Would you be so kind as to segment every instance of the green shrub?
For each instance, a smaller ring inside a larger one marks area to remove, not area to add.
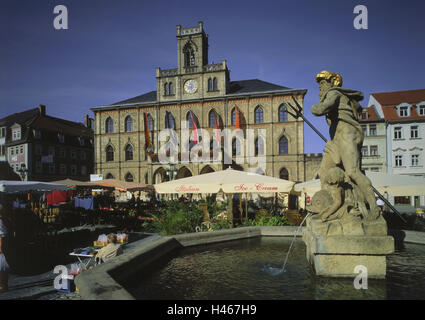
[[[261,216],[257,221],[253,219],[250,219],[243,221],[242,225],[245,226],[281,226],[290,225],[286,217],[282,216],[274,216],[270,217],[266,216]]]
[[[198,204],[194,203],[183,203],[172,201],[168,201],[163,209],[161,209],[159,214],[151,214],[149,215],[155,219],[152,221],[143,223],[142,227],[147,231],[159,233],[163,235],[171,235],[195,232],[197,226],[201,226],[203,216],[203,212],[198,208]]]

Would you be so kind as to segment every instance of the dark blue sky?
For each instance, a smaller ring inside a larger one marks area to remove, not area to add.
[[[82,121],[84,113],[92,114],[89,108],[112,103],[156,89],[155,67],[172,68],[177,66],[176,24],[191,28],[202,20],[209,37],[209,62],[219,62],[225,58],[231,71],[231,80],[259,79],[288,87],[309,89],[305,98],[305,114],[328,137],[325,120],[311,115],[310,106],[318,101],[318,88],[313,75],[324,69],[342,73],[345,87],[360,90],[365,94],[364,107],[371,92],[392,91],[425,88],[425,1],[400,1],[302,0],[258,1],[150,0],[123,0],[119,1],[101,0],[0,0],[0,117],[45,104],[48,114],[75,121]],[[65,4],[69,11],[69,30],[56,31],[53,27],[53,7]],[[359,4],[367,5],[369,30],[354,30],[354,7]],[[305,151],[319,153],[325,146],[306,125],[305,134]]]

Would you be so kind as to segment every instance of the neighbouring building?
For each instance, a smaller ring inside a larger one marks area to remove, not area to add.
[[[235,129],[238,122],[242,130],[255,129],[255,153],[262,145],[257,133],[259,129],[266,129],[266,167],[265,174],[295,181],[305,181],[311,179],[318,166],[318,156],[305,156],[304,151],[304,124],[302,120],[293,118],[287,111],[284,103],[295,98],[302,107],[307,89],[294,89],[256,79],[231,81],[228,66],[225,60],[218,63],[208,63],[209,38],[204,30],[203,23],[199,22],[196,27],[188,28],[177,27],[177,67],[173,69],[156,68],[156,90],[109,105],[91,108],[95,116],[95,172],[109,178],[147,183],[155,183],[224,169],[228,166],[223,161],[218,163],[179,163],[172,166],[158,162],[155,158],[148,155],[148,147],[153,147],[153,154],[157,154],[161,146],[159,140],[159,132],[166,127],[175,129],[180,139],[182,129],[193,129],[193,121],[196,127],[208,130],[213,145],[213,129]],[[248,170],[248,163],[238,165],[233,162],[231,166],[240,170]],[[232,155],[240,148],[237,141],[232,140]],[[150,134],[147,141],[145,131]]]
[[[390,173],[425,177],[425,169],[424,165],[425,157],[425,89],[376,93],[371,94],[368,105],[370,110],[375,110],[377,118],[385,120],[387,172]],[[391,197],[395,204],[405,204],[417,207],[425,205],[424,198],[424,194],[410,197],[399,196]]]
[[[6,117],[0,120],[0,128],[3,132],[4,160],[8,162],[10,166],[23,180],[46,181],[53,181],[68,178],[79,180],[89,180],[90,173],[93,173],[93,120],[86,115],[83,124],[53,117],[46,115],[46,106],[40,105],[40,107]]]

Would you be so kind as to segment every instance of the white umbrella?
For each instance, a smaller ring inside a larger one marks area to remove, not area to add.
[[[166,182],[154,185],[155,189],[158,193],[166,193],[170,194],[175,193],[181,194],[190,193],[216,193],[221,190],[226,193],[260,193],[283,192],[289,192],[292,188],[295,182],[258,174],[235,170],[230,168],[225,170],[189,177]]]
[[[399,196],[406,196],[425,195],[425,178],[406,175],[389,174],[385,173],[366,171],[366,175],[371,181],[373,186],[382,194],[386,192],[389,194]],[[294,191],[303,192],[311,196],[321,189],[320,179],[316,179],[294,185]]]
[[[14,181],[0,180],[0,192],[11,193],[35,191],[43,192],[57,190],[64,191],[67,187],[66,185],[50,183],[35,181]]]

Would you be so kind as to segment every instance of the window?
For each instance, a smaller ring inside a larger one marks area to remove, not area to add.
[[[421,116],[425,116],[425,105],[419,105],[418,108],[418,115]]]
[[[112,146],[107,146],[106,151],[106,161],[114,161],[114,151]]]
[[[20,154],[23,154],[24,153],[24,149],[23,146],[20,146]]]
[[[167,114],[165,117],[165,128],[170,128],[175,130],[176,128],[176,124],[175,119],[171,112],[168,112],[168,124],[167,121]]]
[[[217,78],[214,77],[213,80],[213,91],[217,91],[218,89]]]
[[[81,175],[85,176],[87,173],[87,168],[84,164],[82,167],[81,165]]]
[[[401,117],[405,117],[409,116],[409,107],[405,106],[401,106],[403,107],[399,107],[399,116]]]
[[[394,199],[394,204],[405,205],[410,205],[410,197],[408,196],[395,196]]]
[[[418,138],[419,136],[418,132],[419,132],[418,130],[418,126],[411,126],[410,129],[410,135],[412,139]]]
[[[379,172],[379,168],[377,167],[372,167],[370,170],[370,171],[375,172]]]
[[[21,139],[21,129],[14,129],[12,132],[12,140],[17,140]]]
[[[10,148],[10,153],[13,157],[14,153],[14,148],[12,148],[14,147]]]
[[[86,152],[84,151],[82,151],[80,156],[81,158],[81,160],[86,160],[87,158]]]
[[[128,182],[133,182],[134,180],[133,175],[131,173],[127,173],[125,177],[125,181]]]
[[[187,116],[187,124],[189,129],[193,129],[193,124],[192,119],[194,122],[197,120],[193,119],[192,118],[192,113],[190,112],[188,112],[186,118]]]
[[[55,154],[55,147],[51,146],[49,146],[48,149],[48,155],[50,155],[54,156]]]
[[[395,127],[394,130],[394,139],[402,139],[402,128],[400,127]]]
[[[185,67],[195,66],[195,58],[194,51],[190,44],[186,44],[183,51],[184,53],[184,63]]]
[[[363,146],[361,150],[362,156],[368,156],[368,146]]]
[[[287,169],[286,168],[282,168],[279,173],[279,175],[280,179],[289,180],[289,174]]]
[[[154,129],[154,122],[152,117],[149,113],[147,116],[148,124],[148,129],[149,131],[153,131]]]
[[[77,166],[75,165],[71,165],[71,175],[74,175],[74,177],[77,173]]]
[[[396,155],[395,158],[395,167],[401,167],[403,164],[403,156],[401,155]]]
[[[60,174],[65,175],[67,170],[67,168],[66,164],[60,164]]]
[[[364,120],[368,119],[368,112],[367,110],[363,110],[361,114],[361,119]]]
[[[71,150],[70,155],[71,155],[71,159],[76,159],[77,158],[76,153],[76,151],[75,150]]]
[[[236,108],[233,108],[231,112],[231,125],[236,125]]]
[[[232,141],[232,156],[235,157],[235,156],[240,154],[241,150],[241,143],[239,139],[235,138],[233,138]]]
[[[3,156],[5,155],[5,147],[6,146],[2,145],[0,147],[0,155]]]
[[[278,121],[281,122],[287,122],[288,120],[288,115],[286,106],[282,105],[281,105],[278,110]]]
[[[65,138],[63,134],[58,134],[58,138],[60,143],[64,143],[65,142]]]
[[[370,146],[370,155],[373,156],[378,156],[378,146],[374,145],[375,146]]]
[[[169,93],[170,95],[174,95],[174,91],[173,84],[171,81],[169,84]]]
[[[419,166],[419,154],[413,154],[415,155],[411,155],[411,165],[412,167],[417,166]]]
[[[106,133],[113,133],[114,131],[114,126],[113,121],[109,116],[106,120],[105,125],[106,129]]]
[[[78,138],[80,145],[80,146],[84,146],[85,144],[85,139],[82,137],[78,137]]]
[[[146,172],[145,177],[145,184],[148,184],[148,175]]]
[[[109,172],[106,176],[106,179],[114,179],[114,176],[110,173]]]
[[[213,91],[213,87],[212,80],[210,77],[208,80],[208,91]]]
[[[129,144],[128,144],[125,149],[125,159],[126,161],[133,160],[133,147]]]
[[[215,128],[216,126],[216,118],[218,118],[217,114],[215,110],[211,110],[209,113],[209,127],[211,127]]]
[[[377,132],[376,129],[376,125],[370,125],[369,128],[369,135],[372,136],[376,136]]]
[[[264,155],[265,154],[264,141],[261,137],[257,137],[255,140],[255,156],[262,155]]]
[[[257,106],[254,112],[255,120],[254,118],[255,123],[262,123],[264,122],[263,113],[263,109],[259,106]]]
[[[41,131],[37,129],[36,128],[33,132],[35,139],[41,139]]]
[[[6,135],[6,128],[4,127],[2,127],[0,131],[0,138],[4,138]]]
[[[288,141],[286,137],[284,136],[282,136],[279,141],[279,154],[281,155],[285,154],[288,154]]]
[[[65,158],[66,156],[66,149],[64,148],[60,148],[59,154],[60,158]]]
[[[361,125],[362,131],[364,136],[367,136],[367,126],[365,125]]]
[[[133,120],[131,116],[127,116],[125,119],[125,132],[132,132],[133,130]]]

